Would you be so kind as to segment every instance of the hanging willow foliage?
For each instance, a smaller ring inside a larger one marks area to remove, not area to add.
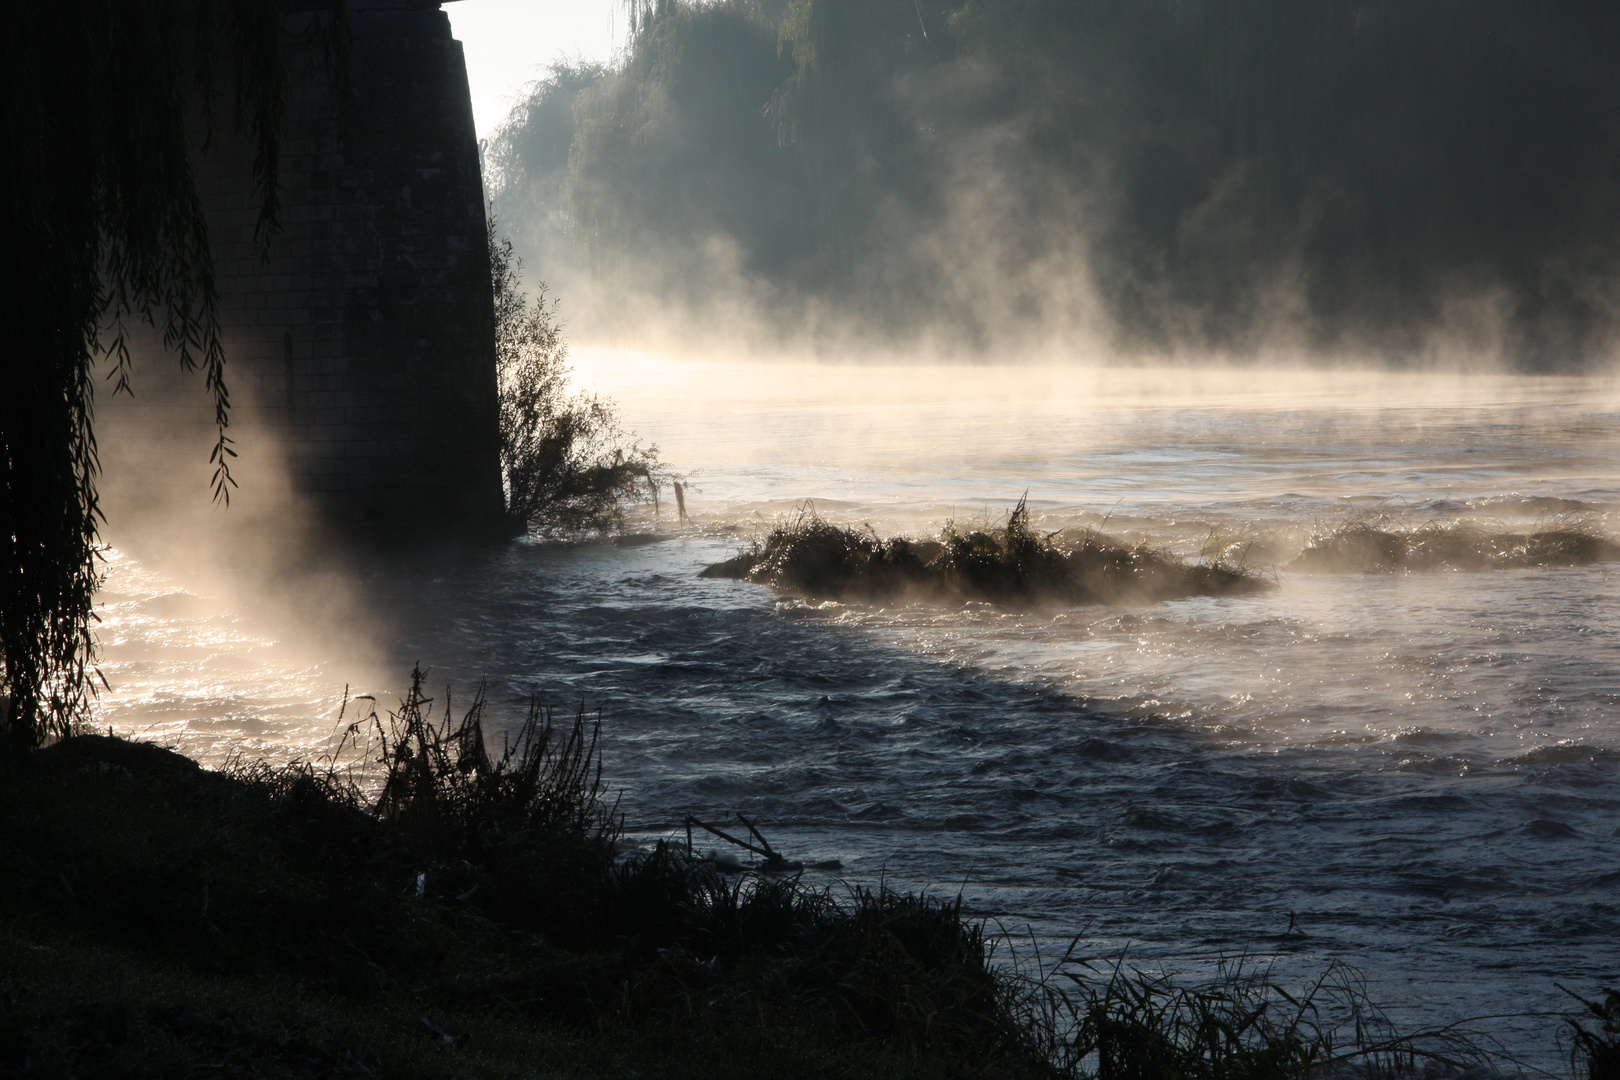
[[[341,0],[56,0],[12,8],[0,51],[0,145],[5,151],[0,246],[11,268],[9,288],[0,297],[0,666],[4,741],[14,755],[66,731],[86,701],[97,568],[97,452],[93,426],[95,368],[110,354],[114,389],[127,388],[130,358],[124,329],[141,321],[154,327],[185,369],[200,372],[215,407],[214,494],[227,502],[231,486],[228,392],[207,226],[192,163],[228,123],[254,141],[259,244],[266,253],[278,219],[276,184],[289,49],[302,35],[342,62],[345,39]]]

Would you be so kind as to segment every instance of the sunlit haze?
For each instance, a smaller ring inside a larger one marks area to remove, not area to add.
[[[258,28],[186,33],[189,4],[151,5],[155,34],[69,0],[27,25],[7,100],[9,305],[0,449],[0,956],[85,985],[55,999],[0,963],[0,1002],[24,1001],[18,1033],[55,1023],[76,1059],[30,1066],[51,1076],[106,1072],[173,1042],[179,1068],[236,1068],[266,1046],[330,1056],[290,1075],[551,1075],[560,1065],[501,1056],[525,1038],[581,1076],[1024,1075],[1045,1059],[1066,1080],[1158,1073],[1307,1080],[1323,1069],[1403,1080],[1620,1080],[1620,975],[1620,54],[1620,4],[1379,0],[333,0],[281,32],[283,0],[236,0]],[[277,1020],[188,984],[123,1012],[100,984],[140,995],[185,971],[272,1003]],[[195,139],[207,97],[179,43],[217,67],[217,111],[245,118]],[[11,788],[7,746],[51,788]],[[119,947],[112,981],[85,949]]]
[[[477,133],[481,140],[507,114],[515,95],[549,63],[560,57],[607,61],[623,28],[623,17],[615,0],[461,0],[445,5],[455,37],[463,42]]]

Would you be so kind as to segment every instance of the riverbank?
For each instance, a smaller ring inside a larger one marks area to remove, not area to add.
[[[784,878],[730,874],[669,844],[631,855],[620,848],[611,809],[599,799],[593,728],[583,716],[557,724],[537,709],[504,756],[484,749],[480,704],[455,723],[434,724],[419,684],[400,714],[378,728],[386,774],[369,797],[333,769],[253,767],[208,772],[175,752],[105,736],[79,736],[43,750],[0,788],[0,878],[8,882],[0,927],[0,1072],[46,1076],[256,1075],[261,1076],[1021,1076],[1045,1071],[975,928],[951,902],[879,891],[835,897]]]
[[[337,768],[242,766],[209,772],[175,752],[105,736],[83,735],[46,749],[0,787],[0,1071],[22,1075],[505,1076],[791,1077],[1178,1076],[1194,1080],[1295,1080],[1349,1066],[1393,1077],[1515,1071],[1452,1033],[1396,1034],[1347,979],[1324,979],[1307,996],[1286,996],[1253,972],[1201,993],[1119,970],[1095,982],[1040,982],[994,963],[994,942],[951,901],[879,890],[836,895],[810,886],[768,857],[746,872],[678,842],[628,849],[602,796],[594,724],[583,712],[559,721],[537,707],[498,755],[484,741],[482,700],[456,718],[435,717],[418,676],[399,713],[356,726],[379,767],[363,784]],[[1596,1029],[1620,1018],[1614,1000],[1571,1066],[1582,1080],[1611,1080],[1617,1041]]]

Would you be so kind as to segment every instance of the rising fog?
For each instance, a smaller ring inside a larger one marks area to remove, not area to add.
[[[534,86],[484,147],[494,209],[537,280],[550,282],[577,338],[906,350],[924,348],[968,355],[1289,356],[1415,362],[1502,362],[1533,369],[1584,367],[1609,358],[1616,328],[1620,203],[1613,177],[1620,150],[1620,10],[1609,4],[1483,0],[664,0],[636,7],[630,44],[614,65],[559,65]]]

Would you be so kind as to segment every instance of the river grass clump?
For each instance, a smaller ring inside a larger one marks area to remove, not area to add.
[[[1407,529],[1377,521],[1355,520],[1313,536],[1302,552],[1284,567],[1290,571],[1325,573],[1389,573],[1446,570],[1472,571],[1581,566],[1620,560],[1620,546],[1588,522],[1574,521],[1538,526],[1522,532],[1471,523],[1429,524]]]
[[[936,541],[882,536],[833,524],[808,511],[791,523],[779,525],[749,551],[705,569],[703,576],[741,579],[769,585],[779,592],[819,599],[874,601],[988,602],[1013,607],[1068,606],[1087,604],[1132,605],[1196,596],[1244,595],[1262,590],[1267,583],[1242,568],[1222,563],[1190,563],[1170,553],[1141,544],[1133,545],[1091,529],[1079,533],[1042,534],[1031,527],[1025,501],[1021,499],[1001,528],[962,532],[949,525]]]

